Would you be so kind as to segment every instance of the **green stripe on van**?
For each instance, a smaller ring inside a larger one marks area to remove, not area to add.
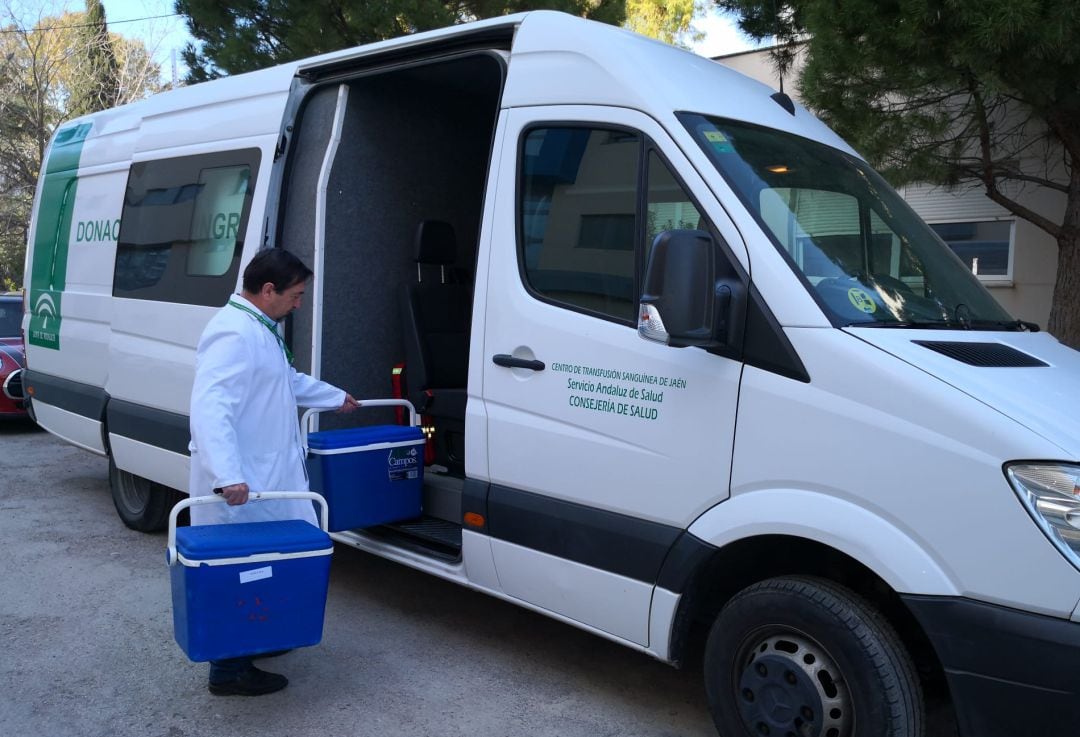
[[[58,130],[46,161],[36,220],[29,288],[30,301],[32,313],[27,338],[31,345],[58,350],[62,315],[61,303],[66,281],[66,273],[79,166],[83,145],[91,128],[92,123],[83,123]]]

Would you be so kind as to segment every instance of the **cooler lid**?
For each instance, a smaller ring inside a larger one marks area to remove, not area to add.
[[[317,450],[328,450],[386,443],[417,441],[423,441],[423,432],[419,427],[402,425],[380,425],[374,426],[323,431],[308,435],[308,447]]]
[[[284,520],[256,522],[190,526],[176,529],[176,546],[178,553],[186,559],[195,561],[242,557],[271,553],[287,554],[332,548],[333,543],[328,534],[319,528],[303,520]]]

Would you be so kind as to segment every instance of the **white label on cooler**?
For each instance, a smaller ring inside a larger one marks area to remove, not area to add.
[[[247,583],[272,577],[272,566],[266,566],[260,568],[239,572],[239,578],[241,583]]]

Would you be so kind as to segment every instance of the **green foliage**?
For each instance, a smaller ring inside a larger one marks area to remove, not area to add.
[[[68,110],[72,116],[91,113],[114,106],[120,98],[120,71],[114,46],[108,30],[104,8],[100,0],[86,0],[85,26],[72,29],[73,34],[85,44],[85,58],[74,73],[81,78],[73,85]]]
[[[189,43],[181,54],[189,70],[187,81],[192,83],[253,70],[322,53],[474,20],[537,9],[557,10],[616,25],[627,21],[630,29],[679,45],[695,39],[690,24],[696,12],[695,0],[466,0],[457,3],[444,0],[404,0],[392,3],[373,3],[368,0],[328,0],[319,3],[306,0],[176,0],[176,11],[186,16],[189,31],[198,43]]]
[[[1080,346],[1080,303],[1069,299],[1080,275],[1080,2],[1045,0],[716,0],[718,7],[740,13],[742,29],[755,38],[775,37],[785,50],[805,42],[807,57],[800,84],[803,100],[895,184],[924,181],[948,185],[978,182],[993,201],[1052,235],[1059,245],[1058,275],[1048,329],[1069,345]],[[1026,206],[1012,194],[1023,187],[1049,190],[1063,194],[1068,201],[1060,222]]]
[[[1015,173],[1017,159],[1038,148],[1036,140],[1065,142],[1067,155],[1080,154],[1067,128],[1080,131],[1080,61],[1080,3],[1051,0],[914,0],[882,2],[875,0],[801,0],[781,4],[766,0],[717,0],[718,6],[742,14],[741,28],[756,38],[774,36],[783,44],[806,38],[808,54],[800,85],[804,100],[896,183],[920,180],[948,183],[985,175],[985,157],[980,136],[989,134],[992,161],[1001,179]]]
[[[315,3],[304,0],[176,0],[176,12],[186,15],[189,31],[200,45],[188,44],[181,54],[189,70],[187,82],[198,82],[224,75],[240,73],[322,53],[472,20],[539,8],[556,9],[611,23],[620,23],[624,17],[624,0],[468,0],[464,2],[446,2],[442,0],[408,0],[392,3],[373,3],[366,0],[331,0]]]
[[[630,30],[687,49],[691,42],[700,40],[705,35],[700,32],[692,30],[691,22],[703,13],[703,9],[696,0],[626,0],[626,27]]]
[[[127,40],[109,33],[100,0],[88,0],[88,13],[71,13],[8,21],[0,35],[0,283],[21,283],[34,190],[49,140],[58,126],[69,118],[134,100],[160,89],[160,71],[141,42]],[[0,11],[14,19],[11,6],[0,2]]]

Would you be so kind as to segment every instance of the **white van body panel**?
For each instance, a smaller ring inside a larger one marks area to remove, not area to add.
[[[34,401],[34,410],[37,421],[40,425],[51,433],[75,446],[102,456],[106,455],[103,444],[101,423],[93,421],[81,415],[42,402]]]
[[[189,486],[190,464],[190,456],[171,452],[148,443],[144,443],[115,433],[109,433],[110,453],[115,464],[119,467],[142,478],[152,478],[174,489],[187,491]]]
[[[1060,449],[1005,416],[947,384],[840,330],[788,329],[787,333],[813,380],[803,385],[748,366],[743,376],[732,478],[732,510],[742,509],[742,498],[785,490],[776,500],[791,502],[793,490],[846,503],[849,514],[830,521],[825,514],[814,513],[818,541],[840,550],[877,551],[863,561],[880,575],[895,575],[890,583],[902,591],[923,592],[917,585],[928,580],[900,558],[911,553],[881,544],[885,526],[896,531],[883,539],[910,540],[942,572],[937,587],[953,587],[964,597],[1067,617],[1080,597],[1080,576],[1031,520],[1003,475],[1002,458],[1053,458]],[[782,503],[767,511],[759,506],[758,532],[765,533],[774,518],[804,524]],[[696,525],[691,530],[708,541],[727,525],[724,504],[710,516],[709,531]],[[941,331],[906,331],[908,339],[940,339]],[[803,503],[800,515],[812,514]]]
[[[288,93],[297,64],[291,63],[253,72],[215,80],[213,84],[202,84],[179,88],[133,105],[141,114],[137,153],[156,152],[192,147],[201,148],[213,141],[233,142],[223,148],[234,148],[236,140],[269,135],[274,137],[278,135]]]
[[[649,607],[653,586],[622,576],[500,540],[494,539],[491,544],[503,592],[517,600],[526,601],[558,613],[574,621],[589,625],[623,639],[645,646],[649,644],[648,635]]]
[[[1047,333],[991,332],[953,331],[944,336],[940,333],[915,335],[908,331],[849,329],[851,334],[931,375],[992,408],[1054,444],[1058,449],[1045,456],[1074,461],[1080,459],[1080,352],[1063,345]],[[915,339],[930,341],[943,340],[953,343],[997,343],[1007,345],[1046,363],[1047,367],[1024,367],[982,368],[971,366],[914,343]]]
[[[462,530],[462,559],[469,582],[486,589],[498,591],[502,589],[494,564],[491,546],[492,541],[490,536],[478,534],[466,528]]]
[[[528,14],[517,32],[511,57],[513,84],[508,85],[502,100],[505,108],[547,105],[599,105],[628,108],[652,114],[666,128],[672,123],[675,111],[692,111],[745,121],[807,137],[854,155],[854,151],[837,135],[803,108],[797,108],[794,117],[772,99],[771,88],[710,60],[613,26],[599,26],[584,19],[540,11]]]
[[[112,322],[109,377],[104,387],[111,397],[181,414],[187,414],[194,375],[195,346],[203,329],[215,310],[207,307],[117,298]],[[160,386],[175,387],[175,391],[161,392]],[[187,489],[187,482],[174,488]]]
[[[329,535],[336,541],[469,588],[547,616],[561,622],[638,651],[650,654],[662,660],[668,660],[667,652],[656,651],[639,643],[565,615],[508,595],[497,587],[490,587],[466,575],[463,564],[446,563],[383,541],[361,532],[342,532]],[[471,535],[467,531],[462,538]]]
[[[708,511],[692,524],[688,532],[718,548],[745,539],[768,535],[784,535],[822,542],[848,555],[879,575],[896,591],[949,596],[960,594],[949,571],[923,549],[919,541],[900,529],[893,523],[850,501],[813,490],[771,488],[739,493],[726,502]]]

